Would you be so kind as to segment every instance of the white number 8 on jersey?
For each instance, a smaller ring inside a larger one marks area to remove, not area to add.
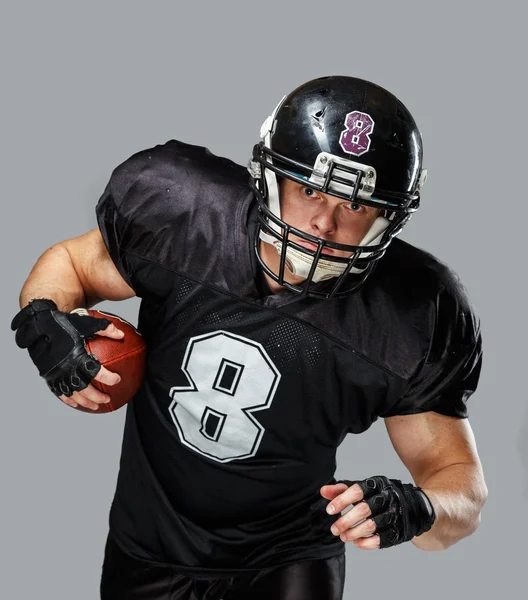
[[[226,462],[252,457],[257,453],[264,431],[263,427],[255,420],[252,413],[269,408],[273,400],[281,375],[260,343],[223,331],[190,338],[181,367],[189,381],[189,386],[176,386],[171,388],[170,395],[173,400],[169,409],[182,443],[197,452],[219,462]]]

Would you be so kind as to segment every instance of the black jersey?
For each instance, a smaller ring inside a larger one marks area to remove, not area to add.
[[[217,568],[232,572],[342,554],[345,544],[330,533],[330,524],[340,516],[327,516],[319,487],[334,482],[336,450],[348,433],[362,433],[379,417],[432,411],[461,418],[466,417],[466,400],[476,388],[481,362],[480,334],[476,317],[457,276],[432,256],[396,239],[364,286],[348,297],[329,300],[303,298],[287,290],[272,295],[260,282],[252,244],[255,233],[255,204],[246,169],[199,147],[172,141],[134,155],[115,170],[97,206],[98,224],[110,254],[120,272],[141,299],[138,326],[147,343],[147,373],[142,388],[128,405],[117,487],[110,514],[110,527],[117,542],[130,554],[148,560],[173,564],[181,571],[215,573]]]

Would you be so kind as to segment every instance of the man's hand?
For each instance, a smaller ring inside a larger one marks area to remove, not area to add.
[[[391,480],[383,476],[376,476],[360,481],[339,481],[335,484],[323,486],[320,491],[322,496],[331,501],[326,510],[330,514],[338,514],[351,505],[351,510],[333,523],[331,532],[345,542],[351,541],[359,548],[364,550],[390,547],[408,541],[430,529],[435,519],[433,506],[424,492],[411,484],[403,484],[398,480]]]
[[[94,379],[108,385],[114,385],[120,381],[119,375],[108,370],[100,364],[96,357],[87,353],[85,340],[97,335],[102,335],[118,339],[122,338],[124,334],[109,320],[60,311],[51,299],[38,299],[32,301],[17,314],[11,324],[11,328],[16,331],[16,342],[19,347],[28,349],[31,358],[51,391],[65,403],[75,408],[79,405],[96,411],[100,404],[110,401],[109,396],[95,388],[90,382]]]

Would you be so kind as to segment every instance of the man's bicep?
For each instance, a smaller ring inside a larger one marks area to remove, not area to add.
[[[109,254],[99,229],[95,228],[83,235],[61,242],[69,254],[73,265],[85,293],[87,308],[103,300],[110,300],[115,301],[124,300],[135,296],[135,292],[124,279],[116,267]]]
[[[431,411],[423,413],[401,416],[386,417],[385,422],[390,439],[398,455],[413,477],[417,485],[431,477],[434,473],[454,464],[480,464],[473,433],[468,419],[461,419],[447,416]]]

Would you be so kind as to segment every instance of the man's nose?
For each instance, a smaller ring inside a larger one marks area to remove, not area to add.
[[[327,204],[319,208],[316,214],[312,217],[311,224],[314,230],[321,235],[329,235],[335,233],[337,225],[336,221],[335,208]]]

